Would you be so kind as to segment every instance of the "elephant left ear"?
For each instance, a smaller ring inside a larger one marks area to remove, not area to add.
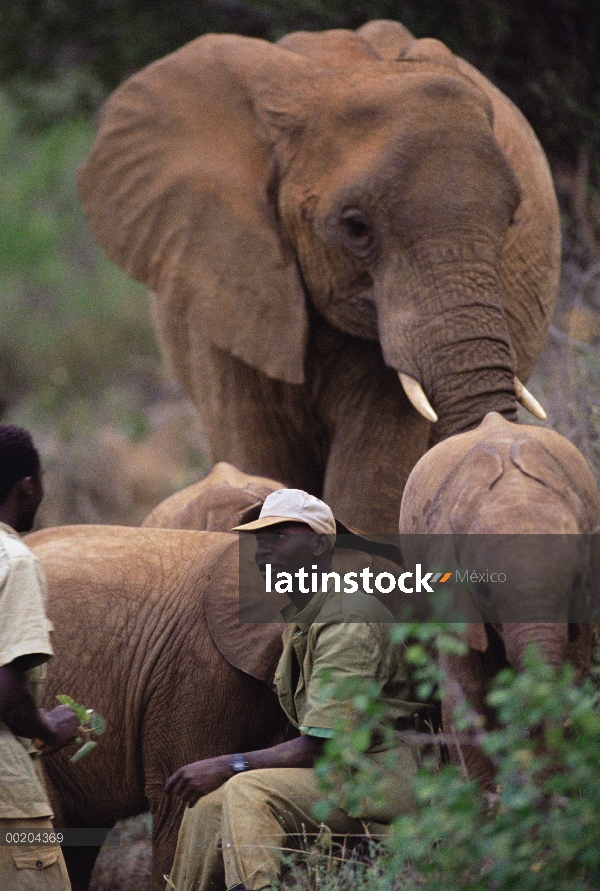
[[[261,40],[231,35],[204,35],[141,71],[116,90],[102,110],[98,135],[91,152],[79,170],[77,181],[87,219],[97,240],[116,264],[155,292],[154,313],[164,349],[178,379],[189,394],[194,394],[194,353],[205,340],[273,378],[297,385],[304,381],[304,353],[308,335],[308,320],[304,292],[293,248],[280,222],[277,204],[277,171],[271,138],[263,119],[269,113],[299,129],[303,128],[303,104],[320,69],[316,62]]]
[[[568,466],[562,463],[540,442],[532,436],[523,435],[518,437],[510,448],[510,460],[524,474],[556,492],[571,508],[579,520],[581,532],[594,532],[598,521],[599,502],[595,481],[590,487],[587,483],[591,473],[581,455],[573,448],[575,464],[571,461]],[[584,484],[573,476],[573,469],[577,470]]]
[[[259,601],[254,605],[241,603],[240,586],[240,572],[258,572],[256,565],[250,565],[248,554],[240,553],[237,541],[232,541],[220,555],[218,569],[209,579],[204,594],[204,604],[208,628],[214,644],[230,665],[269,685],[273,683],[274,675],[282,650],[282,636],[285,624],[272,620],[276,612],[270,602],[265,615],[261,620]],[[241,621],[241,608],[249,606],[250,617],[248,621]],[[283,595],[279,595],[282,601],[281,606],[290,601]],[[261,594],[264,601],[264,586]],[[272,595],[273,601],[278,595]]]

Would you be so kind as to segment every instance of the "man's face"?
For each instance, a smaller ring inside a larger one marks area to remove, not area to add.
[[[19,491],[19,516],[17,524],[15,528],[17,532],[22,533],[28,532],[32,529],[36,514],[44,495],[43,484],[43,472],[40,467],[35,473],[30,476],[25,478],[18,483]]]
[[[266,565],[271,563],[272,573],[283,572],[294,573],[302,567],[311,572],[311,566],[322,552],[321,536],[314,532],[305,524],[294,522],[278,524],[255,533],[256,544],[255,553],[255,560],[263,577],[266,572]]]

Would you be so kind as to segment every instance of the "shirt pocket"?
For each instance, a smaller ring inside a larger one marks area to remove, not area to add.
[[[64,891],[66,886],[59,862],[59,850],[53,847],[30,847],[26,849],[13,851],[13,859],[16,868],[19,872],[18,879],[18,891],[38,891],[42,888],[46,891]]]

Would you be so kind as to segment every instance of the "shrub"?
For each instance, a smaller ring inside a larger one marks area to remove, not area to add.
[[[458,768],[449,764],[433,770],[431,763],[420,768],[415,784],[416,812],[401,816],[395,821],[378,862],[383,887],[402,880],[402,887],[419,887],[432,891],[474,889],[501,891],[592,891],[600,878],[600,847],[596,839],[600,822],[600,717],[597,686],[592,677],[577,685],[571,665],[554,670],[532,649],[527,651],[522,672],[505,669],[495,679],[487,701],[497,710],[498,729],[485,734],[482,745],[497,767],[498,787],[495,796],[484,796],[475,781],[465,779]],[[325,819],[328,804],[337,800],[331,785],[339,782],[339,773],[343,770],[357,797],[373,793],[377,779],[365,756],[369,726],[378,721],[378,701],[371,683],[351,691],[358,716],[359,733],[336,733],[317,769],[327,795],[318,815]],[[421,674],[436,675],[429,656],[431,632],[416,631],[416,640],[406,652]],[[455,647],[451,635],[445,635],[441,645]],[[406,639],[406,626],[396,626],[396,634]]]

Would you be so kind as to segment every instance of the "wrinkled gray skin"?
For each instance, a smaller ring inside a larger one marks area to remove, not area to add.
[[[592,579],[596,571],[579,550],[583,539],[572,534],[597,532],[600,522],[600,503],[595,479],[581,453],[563,437],[548,429],[513,424],[491,412],[477,429],[440,443],[417,463],[406,485],[400,515],[400,533],[453,535],[459,561],[478,572],[502,563],[501,545],[494,541],[494,534],[566,534],[564,541],[552,537],[552,547],[544,551],[544,561],[532,559],[531,544],[516,553],[513,545],[509,554],[520,584],[479,584],[475,591],[494,621],[469,624],[467,637],[470,648],[467,656],[446,658],[448,696],[443,705],[444,729],[452,729],[450,714],[454,705],[467,699],[492,727],[494,716],[484,702],[490,681],[503,666],[519,667],[526,644],[535,643],[553,666],[570,660],[582,674],[589,667],[592,649],[593,625],[574,622],[571,617],[590,600]],[[494,769],[478,750],[467,747],[464,752],[469,773],[488,788],[493,788]]]
[[[548,165],[534,133],[516,107],[474,68],[434,39],[417,40],[398,22],[374,21],[355,31],[287,34],[277,45],[234,35],[205,35],[138,73],[115,92],[101,112],[98,138],[77,179],[93,234],[113,260],[154,292],[153,314],[162,349],[180,383],[202,414],[212,458],[322,496],[341,521],[368,532],[395,532],[399,502],[408,473],[430,444],[432,426],[413,410],[399,383],[398,371],[419,380],[440,420],[432,434],[439,439],[474,427],[491,409],[516,419],[515,373],[525,382],[540,354],[556,294],[561,253],[558,209]]]
[[[283,724],[282,713],[270,686],[229,665],[215,644],[205,615],[204,595],[212,583],[229,581],[231,590],[237,585],[236,536],[219,533],[101,526],[69,526],[31,534],[26,541],[42,562],[49,586],[48,613],[54,625],[54,658],[50,661],[43,705],[53,707],[57,693],[66,693],[106,717],[107,729],[94,752],[75,765],[68,762],[73,749],[43,758],[58,826],[87,827],[112,826],[116,820],[150,810],[153,818],[153,891],[164,890],[163,874],[170,870],[182,809],[177,801],[163,793],[164,782],[179,767],[200,758],[272,745]],[[281,626],[242,626],[247,648],[260,653],[263,663],[276,661],[280,644]],[[64,848],[74,891],[87,889],[97,849]],[[213,587],[211,593],[213,612],[220,590]],[[252,640],[248,627],[258,629],[260,640]],[[228,625],[216,636],[225,644]],[[228,624],[237,622],[234,604]]]

